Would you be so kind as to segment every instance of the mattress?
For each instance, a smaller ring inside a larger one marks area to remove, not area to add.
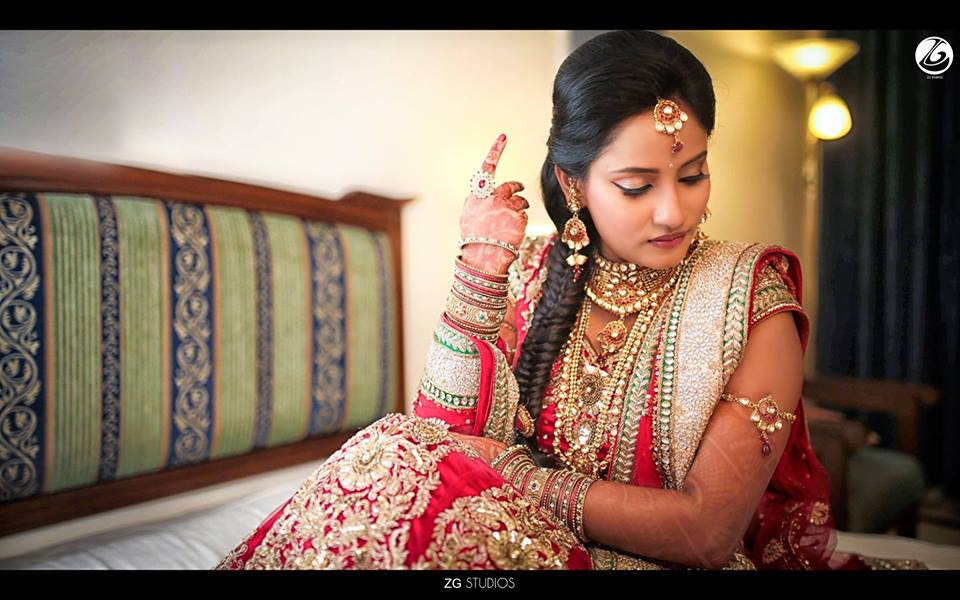
[[[316,461],[224,484],[32,531],[0,538],[0,569],[211,569],[267,516],[296,490],[301,482],[324,461]],[[938,544],[897,536],[838,532],[838,549],[862,553],[881,558],[911,558],[921,560],[932,569],[960,569],[960,547]]]

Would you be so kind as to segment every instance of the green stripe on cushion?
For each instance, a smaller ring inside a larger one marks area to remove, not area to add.
[[[207,206],[215,266],[213,286],[214,308],[214,423],[212,457],[217,458],[248,452],[254,445],[257,400],[256,379],[256,274],[252,231],[247,211],[238,208]]]
[[[169,326],[169,317],[163,309],[163,262],[168,259],[163,251],[160,217],[155,200],[129,197],[115,197],[120,253],[121,365],[120,451],[117,478],[162,468],[165,464],[167,449],[164,445],[165,406],[168,401],[164,392],[164,329]]]
[[[376,246],[369,230],[349,225],[337,224],[344,248],[346,301],[347,307],[346,413],[341,428],[345,430],[363,426],[376,420],[379,416],[382,366],[381,303],[381,287],[380,264]]]
[[[311,337],[313,330],[310,309],[310,274],[305,235],[300,219],[279,214],[263,213],[270,248],[271,272],[273,295],[273,388],[272,424],[269,439],[269,447],[302,440],[309,423],[311,368],[310,361]]]
[[[52,245],[52,280],[53,308],[52,340],[54,364],[46,366],[54,371],[55,419],[52,444],[52,472],[48,474],[46,491],[55,491],[96,482],[99,468],[101,435],[102,395],[100,288],[98,219],[94,201],[91,196],[76,194],[45,194],[43,197],[49,208]]]

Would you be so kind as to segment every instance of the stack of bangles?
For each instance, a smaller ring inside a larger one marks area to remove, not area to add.
[[[516,444],[505,449],[491,462],[491,466],[536,506],[554,515],[574,533],[583,544],[588,542],[583,523],[583,509],[587,491],[596,479],[572,470],[545,468],[537,466],[528,447],[522,444]]]
[[[485,272],[456,259],[455,264],[454,282],[446,301],[444,317],[449,324],[466,333],[495,344],[507,309],[508,276]]]

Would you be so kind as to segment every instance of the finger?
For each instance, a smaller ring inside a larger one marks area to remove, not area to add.
[[[525,210],[530,206],[528,201],[522,196],[514,195],[508,201],[508,206],[515,210]]]
[[[488,172],[493,176],[495,175],[496,169],[506,143],[506,136],[502,133],[493,144],[483,162],[481,170]]]
[[[493,194],[495,198],[501,198],[505,200],[511,196],[525,189],[522,183],[514,181],[510,181],[500,185],[495,189]]]

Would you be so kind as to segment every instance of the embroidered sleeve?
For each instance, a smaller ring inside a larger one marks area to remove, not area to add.
[[[526,286],[534,273],[540,265],[540,255],[549,236],[526,236],[520,246],[518,258],[510,265],[508,273],[509,280],[509,294],[513,301],[523,297]]]
[[[515,303],[517,310],[515,322],[518,329],[524,330],[528,327],[539,300],[542,295],[542,287],[547,275],[547,269],[542,267],[552,241],[558,235],[554,233],[549,235],[527,236],[521,245],[519,256],[511,265],[508,272],[509,294]]]
[[[783,310],[804,311],[797,299],[796,288],[788,274],[789,264],[787,258],[781,255],[773,258],[764,264],[760,269],[754,293],[750,325],[754,325],[766,317]]]
[[[528,237],[523,242],[520,257],[511,264],[508,276],[508,307],[496,342],[482,340],[460,329],[443,317],[439,320],[430,344],[423,373],[413,407],[415,415],[425,418],[436,418],[448,424],[453,432],[486,436],[512,445],[516,426],[523,432],[533,427],[525,414],[519,414],[519,390],[511,365],[516,349],[517,298],[524,298],[529,288],[529,280],[535,276],[546,237]]]

